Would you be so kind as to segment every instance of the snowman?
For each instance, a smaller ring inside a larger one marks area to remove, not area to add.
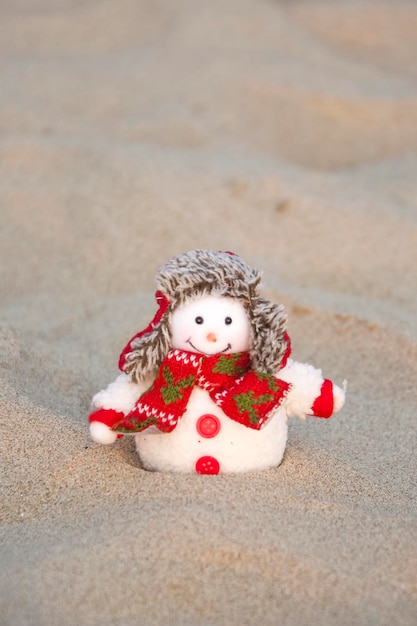
[[[170,259],[156,275],[158,311],[149,326],[131,339],[120,356],[119,365],[122,372],[108,387],[93,397],[94,412],[89,416],[91,438],[98,443],[108,444],[125,435],[134,435],[138,454],[144,468],[157,471],[208,474],[251,471],[271,468],[280,464],[286,447],[288,417],[304,418],[308,415],[327,418],[342,408],[345,398],[344,390],[323,377],[320,369],[290,359],[291,345],[286,329],[287,318],[283,306],[269,301],[260,294],[261,273],[232,253],[206,250],[193,250]]]

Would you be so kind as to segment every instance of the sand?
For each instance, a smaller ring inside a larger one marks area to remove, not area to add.
[[[0,625],[291,626],[308,624],[412,626],[417,620],[416,504],[417,314],[417,5],[411,1],[365,1],[181,0],[89,0],[2,0],[0,8],[0,376],[1,464]],[[267,295],[287,306],[295,359],[313,364],[338,383],[349,379],[347,406],[330,420],[291,420],[287,451],[280,468],[245,475],[181,476],[146,472],[140,467],[131,438],[103,448],[90,441],[86,420],[92,395],[115,378],[120,348],[153,317],[154,272],[169,256],[197,247],[232,250],[263,271]]]

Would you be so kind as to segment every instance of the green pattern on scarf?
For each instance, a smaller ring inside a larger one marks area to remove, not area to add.
[[[161,394],[166,405],[169,405],[178,402],[184,395],[185,390],[193,386],[195,379],[195,375],[192,374],[181,379],[175,382],[173,375],[168,367],[163,367],[163,376],[166,383],[160,390]]]
[[[239,363],[241,360],[241,353],[235,353],[237,354],[227,355],[228,356],[223,355],[219,356],[217,361],[213,369],[213,373],[237,377],[241,376],[246,373],[248,368],[245,364]]]

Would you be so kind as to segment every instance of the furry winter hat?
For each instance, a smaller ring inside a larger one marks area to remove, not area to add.
[[[150,325],[132,338],[121,354],[119,367],[135,381],[142,380],[150,375],[155,375],[157,370],[171,348],[170,323],[171,316],[177,307],[186,303],[199,296],[214,295],[236,298],[242,302],[246,309],[251,323],[251,345],[250,354],[253,369],[270,374],[275,374],[284,363],[290,351],[290,342],[286,330],[287,317],[283,305],[278,305],[262,297],[259,293],[261,273],[247,264],[238,256],[231,253],[197,249],[174,257],[159,269],[155,279],[159,290],[155,294],[160,308]]]

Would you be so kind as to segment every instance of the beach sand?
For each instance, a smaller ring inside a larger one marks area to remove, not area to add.
[[[283,626],[330,624],[336,626],[415,625],[417,612],[416,512],[417,300],[417,7],[414,2],[366,1],[180,0],[88,0],[2,0],[0,8],[0,379],[1,462],[0,625]],[[125,343],[154,316],[154,272],[168,257],[193,248],[232,250],[263,271],[267,296],[287,306],[294,358],[317,366],[337,384],[349,379],[347,403],[332,420],[291,420],[288,445],[282,464],[273,470],[242,475],[170,475],[143,471],[129,437],[105,448],[90,441],[87,420],[92,396],[116,377],[118,356]]]

